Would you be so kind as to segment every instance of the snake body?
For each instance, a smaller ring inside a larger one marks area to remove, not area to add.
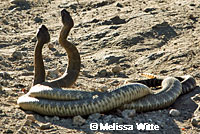
[[[49,82],[45,82],[44,66],[41,53],[42,53],[41,48],[42,50],[43,45],[49,41],[48,29],[44,26],[41,27],[37,35],[38,41],[35,51],[35,69],[34,82],[33,86],[28,93],[18,98],[17,104],[23,109],[33,111],[45,115],[67,116],[86,115],[98,112],[103,112],[111,110],[116,108],[129,109],[135,108],[137,112],[144,111],[149,111],[167,107],[171,105],[177,98],[181,93],[185,93],[191,91],[196,86],[196,82],[192,76],[172,77],[157,78],[145,80],[135,81],[135,83],[130,84],[120,87],[108,92],[92,92],[73,90],[75,89],[62,90],[61,87],[70,87],[75,81],[77,77],[80,70],[80,57],[76,48],[69,42],[66,39],[73,24],[73,20],[69,14],[66,10],[62,10],[61,13],[63,25],[60,36],[59,40],[60,44],[64,47],[68,54],[69,60],[69,64],[68,68],[62,77],[55,80]],[[157,86],[162,86],[161,92],[157,93],[153,93],[149,87],[154,87]],[[37,69],[43,69],[40,71]]]

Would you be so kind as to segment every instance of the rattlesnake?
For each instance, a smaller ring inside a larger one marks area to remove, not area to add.
[[[35,70],[34,81],[33,86],[28,93],[20,97],[17,102],[22,109],[34,111],[38,113],[46,115],[69,116],[82,115],[86,115],[98,112],[103,112],[117,108],[133,108],[139,111],[145,111],[154,110],[167,107],[171,105],[182,92],[184,93],[193,89],[196,85],[194,78],[190,76],[175,77],[157,78],[149,79],[145,80],[135,81],[137,83],[128,84],[115,89],[109,92],[91,92],[74,90],[62,90],[61,87],[70,87],[74,83],[78,76],[80,69],[80,57],[78,52],[75,46],[66,40],[70,30],[74,24],[72,19],[70,15],[66,10],[62,10],[61,13],[63,26],[60,35],[59,39],[59,43],[64,47],[68,54],[69,60],[69,64],[68,68],[66,72],[63,76],[55,80],[49,82],[45,82],[45,78],[44,65],[42,59],[42,48],[45,43],[49,42],[50,37],[47,28],[43,25],[39,30],[37,36],[38,41],[35,50]],[[153,94],[149,87],[154,86],[159,86],[162,85],[162,89],[158,94]]]

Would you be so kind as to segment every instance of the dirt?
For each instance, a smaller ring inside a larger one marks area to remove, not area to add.
[[[6,0],[0,0],[0,76],[1,78],[0,83],[1,87],[0,96],[0,133],[49,133],[53,134],[76,133],[129,133],[176,134],[180,133],[187,134],[195,134],[200,133],[200,118],[199,114],[200,98],[200,91],[198,86],[200,81],[200,37],[200,2],[196,0],[138,0],[95,0],[91,1],[83,0],[56,0],[28,1],[17,4],[12,4]],[[23,94],[22,90],[28,90],[31,86],[33,79],[33,57],[34,47],[36,43],[36,32],[39,26],[43,24],[47,26],[51,35],[51,42],[43,48],[43,54],[47,76],[47,80],[54,79],[62,74],[67,66],[67,56],[65,52],[58,42],[58,36],[62,26],[60,12],[64,8],[69,11],[74,20],[75,25],[70,34],[68,40],[75,44],[79,51],[81,56],[81,70],[80,75],[73,87],[84,90],[107,90],[127,83],[132,80],[143,79],[138,73],[151,73],[156,75],[169,76],[176,76],[190,74],[197,80],[197,87],[190,93],[180,96],[173,105],[168,108],[156,111],[134,114],[134,116],[127,119],[117,110],[107,113],[95,114],[84,117],[80,117],[77,124],[74,117],[68,117],[64,118],[43,116],[29,111],[24,111],[17,106],[16,102],[19,96]],[[117,130],[113,131],[90,130],[89,123],[118,123],[122,125],[128,124],[134,126],[134,130],[130,131],[125,131]],[[159,130],[137,130],[136,123],[147,123],[159,126]],[[180,115],[172,117],[169,113],[171,109],[175,109],[179,111]],[[28,119],[27,115],[32,115],[34,119]]]

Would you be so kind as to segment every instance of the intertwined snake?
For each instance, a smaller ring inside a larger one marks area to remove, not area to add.
[[[120,87],[108,92],[94,92],[80,91],[72,89],[62,90],[61,87],[70,87],[76,80],[78,76],[80,69],[80,57],[76,47],[72,44],[66,39],[70,31],[74,24],[72,19],[70,15],[66,10],[62,10],[61,13],[63,26],[60,35],[59,39],[59,43],[64,47],[67,52],[69,61],[67,70],[61,77],[55,80],[49,82],[45,82],[45,75],[44,64],[42,58],[42,48],[44,44],[49,42],[50,38],[47,28],[43,25],[39,30],[37,34],[37,38],[38,40],[35,49],[35,58],[34,62],[35,70],[34,81],[33,86],[28,93],[20,97],[17,102],[19,106],[23,109],[33,111],[45,115],[67,116],[86,115],[99,112],[103,112],[111,110],[116,108],[127,109],[136,109],[136,111],[149,111],[164,108],[170,106],[177,98],[181,94],[191,91],[196,86],[196,82],[192,76],[170,77],[156,77],[151,79],[135,81],[135,83],[130,84]],[[153,93],[149,87],[154,87],[157,86],[162,86],[161,91],[157,93]]]

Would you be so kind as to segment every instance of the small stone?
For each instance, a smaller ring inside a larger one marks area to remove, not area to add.
[[[193,126],[197,126],[199,121],[195,118],[193,118],[191,119],[191,123]]]
[[[21,52],[16,51],[14,52],[13,52],[12,56],[13,58],[18,60],[22,59],[23,56]]]
[[[50,129],[51,128],[51,124],[49,123],[45,123],[47,124],[41,124],[40,127],[41,130]]]
[[[19,26],[18,23],[14,23],[13,26],[17,28]]]
[[[93,120],[98,120],[101,116],[101,114],[99,113],[95,113],[91,115],[87,118]]]
[[[134,109],[130,110],[124,110],[122,113],[122,115],[123,117],[129,119],[127,118],[131,118],[135,116],[136,114],[136,110]]]
[[[50,49],[54,48],[53,44],[48,44],[48,48]]]
[[[169,112],[170,115],[175,117],[180,115],[181,114],[179,110],[175,109],[171,109]]]
[[[60,72],[56,69],[57,70],[48,70],[47,73],[47,77],[53,78],[57,78],[59,73]]]
[[[44,116],[44,119],[48,121],[50,121],[50,118],[48,116]]]
[[[73,124],[76,125],[80,126],[84,124],[86,121],[86,120],[79,115],[74,117],[73,118]]]
[[[34,18],[35,23],[42,23],[43,20],[41,18],[37,17]]]
[[[54,121],[59,121],[61,119],[57,116],[55,116],[51,119]]]
[[[123,5],[119,3],[118,2],[116,6],[122,8],[123,6]]]
[[[108,90],[109,88],[107,86],[103,86],[100,90],[103,92],[109,91]]]
[[[35,115],[26,115],[26,119],[31,120],[33,122],[37,121],[36,120],[34,116]]]
[[[99,72],[98,73],[100,77],[104,77],[108,74],[107,73],[106,69],[104,69]]]
[[[31,125],[32,121],[33,120],[27,119],[24,124],[24,125],[29,126]]]
[[[0,90],[1,92],[3,88],[2,87],[0,83]]]
[[[119,73],[121,71],[121,67],[120,66],[116,66],[112,68],[112,72],[115,73]]]

